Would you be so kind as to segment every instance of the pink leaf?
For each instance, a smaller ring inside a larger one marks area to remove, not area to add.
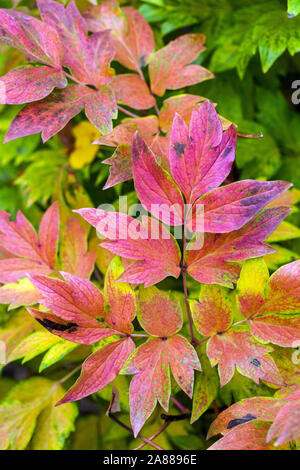
[[[139,198],[145,208],[153,215],[167,224],[172,225],[182,225],[184,218],[184,204],[182,195],[170,176],[157,162],[154,155],[140,136],[136,134],[133,139],[132,150],[132,163],[135,188]]]
[[[53,314],[67,321],[79,323],[83,326],[90,327],[98,327],[99,323],[96,317],[103,317],[103,312],[104,305],[102,293],[88,280],[82,279],[67,273],[61,273],[66,281],[43,276],[33,276],[30,278],[33,284],[42,296],[42,304],[51,310]]]
[[[87,209],[76,210],[85,219],[98,230],[100,233],[111,241],[102,243],[101,246],[116,254],[125,258],[137,261],[130,266],[124,273],[119,280],[124,282],[139,283],[145,283],[145,286],[149,286],[158,282],[168,276],[178,277],[180,273],[180,250],[175,240],[166,229],[157,222],[145,217],[142,223],[122,213],[107,212],[100,209]],[[155,237],[151,239],[151,222]]]
[[[70,216],[67,220],[63,235],[60,253],[60,256],[62,264],[62,269],[67,272],[75,275],[81,278],[89,278],[94,268],[96,253],[93,251],[87,251],[87,230],[83,229],[79,221],[74,216]]]
[[[96,392],[104,387],[116,377],[122,368],[129,356],[134,352],[135,346],[131,338],[123,338],[104,347],[91,354],[84,362],[82,366],[82,371],[80,376],[74,385],[71,387],[63,398],[58,404],[65,403],[81,399]]]
[[[159,113],[159,117],[160,127],[163,132],[169,133],[171,130],[174,118],[176,113],[178,113],[187,125],[190,122],[193,109],[199,108],[199,104],[206,99],[202,97],[197,95],[184,94],[184,95],[175,96],[165,99]]]
[[[193,110],[189,130],[181,117],[176,113],[173,123],[170,144],[170,163],[172,176],[179,186],[186,198],[187,202],[193,203],[202,195],[208,192],[209,190],[218,186],[225,180],[229,173],[235,157],[236,138],[236,129],[233,125],[223,134],[222,129],[222,125],[213,105],[209,101],[205,101],[199,108],[199,111]]]
[[[200,370],[200,364],[195,350],[184,337],[177,335],[169,338],[159,338],[151,339],[138,348],[122,369],[121,374],[137,374],[132,380],[130,386],[130,410],[132,427],[135,437],[153,411],[158,401],[165,410],[168,411],[168,405],[171,391],[170,368],[175,379],[179,386],[192,398],[194,374],[193,369]]]
[[[216,335],[209,339],[207,346],[207,353],[212,365],[218,364],[218,370],[220,377],[221,386],[225,385],[230,381],[234,374],[235,368],[243,375],[253,380],[254,382],[259,383],[259,379],[278,385],[282,385],[282,379],[274,361],[268,354],[273,350],[267,346],[257,343],[253,340],[248,332],[230,330],[220,335]]]
[[[27,275],[27,273],[36,274],[47,274],[51,272],[55,263],[58,238],[58,228],[59,222],[58,207],[57,203],[53,203],[45,213],[40,224],[39,239],[34,229],[30,223],[19,211],[15,221],[9,221],[9,214],[0,210],[0,246],[15,256],[0,260],[1,273],[0,278],[1,282],[13,282]]]
[[[268,432],[267,438],[267,442],[269,442],[275,438],[278,438],[275,442],[275,447],[286,443],[290,441],[298,439],[300,435],[300,390],[298,389],[284,398],[289,402],[283,406],[279,411],[276,417],[274,422]]]
[[[1,9],[0,14],[1,31],[0,32],[0,41],[4,42],[10,46],[18,49],[32,60],[55,66],[60,68],[63,53],[63,49],[56,30],[51,26],[23,13],[17,11]]]
[[[25,65],[11,71],[0,78],[0,85],[5,92],[3,99],[1,97],[1,104],[22,104],[43,99],[52,92],[55,87],[62,88],[67,87],[67,81],[63,72],[47,66],[36,67],[31,65]]]
[[[131,149],[129,145],[126,144],[118,146],[111,157],[101,162],[110,165],[110,174],[103,189],[107,189],[116,185],[117,184],[124,182],[132,178]]]
[[[139,118],[126,119],[120,124],[115,127],[112,132],[101,137],[93,143],[96,144],[111,146],[115,147],[122,144],[125,145],[131,145],[133,137],[137,130],[146,142],[152,141],[155,135],[159,133],[158,117],[154,116],[148,116]]]
[[[44,21],[56,28],[60,36],[65,51],[63,65],[69,68],[77,79],[84,84],[91,84],[97,87],[107,84],[112,79],[112,71],[110,68],[110,62],[114,56],[115,50],[109,31],[106,31],[88,36],[87,31],[87,25],[77,8],[75,2],[71,2],[65,7],[59,3],[52,0],[39,0],[38,4],[41,15]]]
[[[144,289],[140,288],[139,299],[139,305],[138,320],[141,325],[150,335],[155,336],[166,337],[174,335],[182,328],[183,320],[183,315],[180,303],[179,303],[178,298],[174,298],[164,291],[160,291],[155,287]],[[165,315],[161,314],[165,311]]]
[[[44,327],[51,333],[69,341],[80,344],[89,345],[116,334],[113,330],[106,328],[99,323],[92,326],[86,326],[86,322],[78,320],[79,321],[71,321],[65,320],[49,312],[45,312],[32,308],[27,308],[28,312]]]
[[[126,7],[120,10],[116,1],[104,2],[100,6],[92,7],[85,10],[85,15],[90,31],[97,31],[110,30],[112,34],[116,48],[116,55],[115,59],[129,69],[139,71],[141,67],[145,66],[151,53],[154,51],[154,40],[151,28],[142,15],[138,11],[131,7]]]
[[[156,52],[150,60],[149,71],[151,83],[151,88],[152,92],[159,96],[163,96],[167,88],[173,90],[198,83],[204,80],[209,79],[215,76],[204,68],[194,64],[190,65],[199,55],[205,48],[203,45],[206,39],[204,35],[200,34],[186,34],[170,42],[168,45]]]
[[[247,422],[233,429],[222,438],[212,445],[208,450],[274,450],[274,447],[266,444],[266,437],[270,424],[266,422],[262,421],[256,421],[254,422]]]
[[[292,347],[296,344],[300,343],[300,315],[290,316],[264,315],[255,318],[250,321],[250,325],[251,333],[259,340],[263,342],[270,342],[283,347]]]
[[[107,325],[116,330],[123,333],[131,334],[133,330],[133,327],[131,323],[135,317],[136,313],[136,304],[135,293],[129,284],[115,282],[123,272],[123,267],[121,262],[116,256],[110,264],[105,276],[104,294],[107,305],[105,313],[105,320]]]
[[[4,140],[6,142],[21,137],[37,133],[42,132],[42,138],[44,142],[61,130],[67,123],[85,107],[86,114],[89,120],[101,131],[110,131],[112,126],[111,119],[115,117],[116,112],[115,103],[109,99],[112,97],[110,90],[106,89],[96,92],[87,87],[78,85],[73,85],[62,91],[57,92],[37,103],[32,103],[23,108],[12,122]]]
[[[220,333],[229,329],[232,323],[232,313],[233,307],[231,298],[228,290],[223,287],[212,285],[210,286],[202,285],[199,298],[199,301],[192,303],[192,310],[193,320],[198,331],[204,336],[211,336]]]
[[[227,434],[234,428],[248,422],[255,420],[260,420],[270,422],[274,420],[278,411],[284,402],[276,398],[266,397],[251,397],[240,401],[240,402],[235,403],[219,414],[210,427],[208,433],[208,439],[217,434]]]
[[[207,284],[217,283],[227,287],[233,287],[233,283],[239,278],[240,266],[235,263],[248,259],[263,256],[274,251],[274,250],[263,242],[270,234],[288,214],[290,210],[287,208],[273,208],[266,209],[241,229],[235,231],[228,234],[206,234],[203,247],[199,250],[195,249],[188,249],[185,253],[185,257],[188,268],[188,273],[199,282]]]
[[[139,75],[135,74],[122,74],[115,77],[114,76],[111,86],[114,91],[116,95],[117,101],[133,108],[138,109],[149,109],[155,105],[155,99],[151,94],[149,89],[146,83]]]
[[[201,197],[198,202],[204,205],[204,232],[221,233],[229,232],[239,229],[253,218],[267,203],[286,190],[292,185],[282,181],[266,181],[242,180],[213,190]]]
[[[45,213],[41,221],[40,225],[39,230],[40,252],[42,257],[48,265],[54,268],[56,260],[56,256],[59,238],[59,217],[58,200],[51,205]]]

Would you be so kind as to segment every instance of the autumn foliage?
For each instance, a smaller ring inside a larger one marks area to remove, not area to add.
[[[152,29],[140,12],[129,5],[122,8],[113,0],[79,11],[74,0],[65,6],[52,0],[37,0],[39,14],[31,16],[19,9],[0,9],[0,41],[22,53],[27,62],[7,72],[0,80],[4,105],[24,105],[13,118],[5,137],[5,142],[40,133],[44,143],[56,135],[63,140],[70,121],[83,112],[93,127],[95,148],[114,149],[102,162],[109,166],[109,174],[103,188],[141,203],[144,214],[124,212],[114,203],[113,209],[96,208],[85,194],[77,174],[77,153],[59,167],[65,172],[65,188],[73,186],[67,195],[56,188],[36,230],[21,210],[14,218],[0,209],[0,302],[16,312],[0,331],[0,340],[5,344],[6,364],[21,359],[26,362],[43,353],[42,361],[33,367],[33,376],[11,387],[0,403],[0,449],[62,449],[72,430],[78,413],[76,402],[90,396],[107,403],[108,415],[125,422],[132,440],[138,444],[162,448],[151,435],[160,429],[162,418],[164,429],[175,426],[168,413],[199,427],[210,441],[198,446],[215,450],[298,448],[300,441],[300,391],[298,347],[300,343],[300,259],[272,270],[268,260],[276,251],[271,237],[283,230],[294,201],[295,191],[289,181],[244,178],[236,180],[234,170],[237,141],[248,137],[239,132],[235,123],[218,114],[217,104],[199,95],[177,91],[215,77],[198,62],[205,49],[206,36],[199,33],[186,33],[163,45],[156,45]],[[74,363],[74,374],[59,374],[65,363]],[[194,445],[186,435],[185,449],[195,449]],[[46,438],[47,426],[53,426],[54,435]],[[81,152],[79,138],[73,152]],[[121,192],[131,184],[134,192]],[[31,390],[37,389],[37,397],[30,397]],[[75,382],[74,375],[80,367],[81,373]],[[199,213],[202,221],[201,230],[197,224]]]

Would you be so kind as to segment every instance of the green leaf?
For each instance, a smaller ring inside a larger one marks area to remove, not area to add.
[[[71,352],[78,347],[78,344],[65,340],[61,340],[55,344],[47,351],[42,360],[39,368],[39,372],[41,372],[47,368],[61,360],[63,358]]]
[[[203,413],[207,410],[213,401],[217,396],[219,388],[219,379],[217,371],[215,367],[211,367],[210,362],[205,352],[206,346],[204,342],[198,349],[200,352],[200,361],[202,369],[202,372],[196,372],[195,377],[193,397],[193,403],[191,419],[191,424],[198,420]]]
[[[236,370],[234,376],[228,384],[221,388],[219,396],[226,406],[230,406],[232,402],[236,402],[241,400],[244,398],[249,398],[255,396],[270,396],[272,389],[271,389],[261,382],[257,384],[249,378],[243,376],[238,372]]]
[[[297,259],[299,259],[299,255],[295,252],[279,245],[277,245],[273,244],[272,247],[278,251],[275,252],[265,256],[264,258],[267,265],[270,270],[275,270],[279,267],[283,265],[291,262]]]
[[[28,192],[28,205],[30,205],[37,201],[41,202],[44,205],[53,193],[61,168],[67,162],[66,157],[57,151],[46,150],[42,150],[32,155],[33,162],[28,166],[22,176],[15,182],[20,185],[25,192]]]
[[[65,440],[73,429],[74,421],[77,415],[77,408],[75,404],[68,404],[57,407],[54,406],[64,393],[62,387],[45,378],[34,377],[20,382],[11,389],[0,404],[0,449],[4,450],[8,449],[19,450],[25,449],[33,436],[32,448],[36,450],[58,450],[63,447]]]
[[[43,331],[37,331],[22,340],[18,345],[12,352],[10,356],[10,360],[14,360],[18,359],[23,358],[22,363],[28,362],[28,361],[44,352],[48,349],[55,344],[61,340],[58,337],[46,331],[42,330]]]
[[[297,16],[300,12],[300,4],[299,0],[288,0],[288,16],[291,17]]]

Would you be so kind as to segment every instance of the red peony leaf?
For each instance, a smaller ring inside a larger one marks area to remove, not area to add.
[[[42,258],[46,261],[48,265],[54,267],[55,263],[58,244],[59,234],[59,213],[58,202],[54,202],[48,209],[45,213],[41,221],[39,229],[39,242],[40,251]]]
[[[121,374],[137,374],[132,380],[130,386],[130,410],[132,427],[135,437],[153,411],[158,401],[167,412],[171,391],[170,368],[175,379],[178,384],[190,398],[192,398],[194,374],[193,369],[201,370],[200,364],[195,350],[185,338],[179,335],[168,338],[159,338],[151,339],[137,349],[121,371]]]
[[[239,229],[253,218],[269,201],[273,199],[279,194],[287,190],[291,184],[281,181],[267,181],[243,180],[213,190],[201,197],[196,204],[204,205],[204,232],[224,233],[233,231]]]
[[[170,163],[172,176],[179,186],[187,201],[192,204],[202,195],[221,184],[226,178],[230,172],[232,163],[235,157],[236,137],[236,128],[232,125],[223,135],[222,125],[213,105],[209,101],[205,101],[199,108],[199,111],[193,110],[192,112],[189,130],[181,116],[175,114],[172,129],[170,143]]]
[[[166,337],[171,336],[178,332],[182,328],[183,320],[183,314],[179,300],[175,298],[170,294],[159,290],[155,287],[150,287],[146,289],[141,288],[139,294],[139,306],[138,319],[143,329],[153,336]]]
[[[105,337],[117,334],[115,331],[107,328],[96,319],[104,316],[104,302],[102,293],[89,281],[85,279],[81,279],[68,273],[61,273],[65,281],[43,276],[33,276],[30,278],[33,284],[40,293],[42,297],[41,301],[51,312],[43,312],[29,309],[30,313],[46,328],[52,333],[74,342],[86,344],[91,344]]]
[[[182,95],[174,96],[164,100],[162,107],[159,113],[159,119],[160,127],[162,131],[167,133],[171,131],[172,126],[174,117],[177,112],[187,125],[189,123],[191,118],[193,109],[199,108],[199,104],[206,99],[197,95],[184,94]]]
[[[268,432],[267,438],[267,442],[269,442],[275,438],[277,438],[274,445],[279,446],[288,442],[294,440],[298,439],[300,435],[300,389],[298,389],[293,392],[284,398],[289,402],[281,407],[277,415],[274,422]]]
[[[19,210],[15,221],[9,221],[9,214],[0,210],[0,246],[14,256],[0,260],[0,281],[4,283],[9,282],[14,282],[18,279],[25,277],[27,273],[36,274],[47,274],[51,272],[54,267],[55,263],[59,231],[58,203],[54,202],[45,213],[40,224],[39,239],[33,227]]]
[[[151,88],[152,92],[159,96],[163,96],[167,88],[173,90],[198,83],[214,77],[214,75],[203,67],[194,64],[190,65],[199,55],[205,49],[204,44],[206,37],[201,34],[186,34],[170,42],[168,45],[156,52],[150,60],[149,71],[151,83]]]
[[[250,325],[251,333],[259,340],[263,342],[270,342],[283,347],[293,347],[295,344],[300,343],[300,318],[299,314],[294,316],[288,316],[266,315],[260,316],[250,321]]]
[[[27,306],[35,304],[40,300],[40,295],[38,291],[34,287],[28,278],[24,278],[19,281],[15,283],[8,283],[0,287],[0,304],[8,304],[8,311],[22,306]]]
[[[108,304],[105,310],[105,320],[107,325],[116,330],[123,333],[131,334],[133,330],[133,327],[131,323],[135,317],[136,313],[136,306],[135,293],[129,284],[115,282],[120,277],[124,270],[120,259],[115,256],[111,262],[105,276],[104,292],[106,303]]]
[[[226,331],[232,325],[232,301],[227,289],[223,287],[212,285],[213,286],[202,285],[200,294],[199,301],[192,303],[192,309],[193,319],[197,329],[203,336],[209,336]]]
[[[111,120],[116,117],[116,105],[113,99],[112,91],[108,88],[104,88],[100,91],[96,92],[87,87],[77,85],[73,85],[60,92],[57,92],[37,103],[32,103],[23,108],[12,122],[4,140],[6,142],[21,137],[37,133],[42,132],[42,138],[44,142],[61,130],[67,123],[85,107],[85,111],[88,118],[101,132],[107,132],[111,130],[112,125]]]
[[[4,91],[3,100],[1,97],[1,104],[22,104],[43,99],[51,93],[55,87],[59,88],[63,88],[67,86],[67,81],[63,72],[47,66],[36,67],[32,65],[25,65],[11,71],[0,78],[0,85]]]
[[[156,156],[161,159],[161,164],[164,169],[169,170],[168,142],[167,138],[159,135],[158,119],[155,115],[142,118],[125,119],[120,125],[115,127],[111,133],[100,137],[93,143],[98,144],[112,146],[118,146],[113,156],[103,162],[112,166],[110,173],[111,175],[104,188],[104,190],[114,185],[132,178],[131,151],[131,146],[133,137],[138,129],[141,136],[150,147]]]
[[[240,277],[237,286],[237,298],[240,311],[244,317],[249,318],[250,322],[250,328],[253,335],[263,342],[271,342],[279,345],[283,347],[293,347],[295,342],[300,341],[300,322],[298,313],[300,308],[299,294],[300,290],[299,276],[300,270],[300,262],[296,261],[288,264],[278,270],[269,278],[268,268],[263,260],[253,260],[245,263],[242,269]]]
[[[298,260],[287,264],[278,269],[270,278],[269,285],[270,292],[268,300],[262,307],[259,312],[264,313],[278,312],[279,313],[298,313],[300,308],[300,299],[299,301],[300,287],[299,277],[300,275],[300,261]]]
[[[275,363],[272,358],[268,355],[273,349],[255,342],[248,332],[230,330],[220,335],[216,335],[209,339],[207,346],[207,354],[211,362],[212,366],[218,364],[218,369],[221,386],[225,385],[230,381],[234,374],[235,368],[243,375],[253,380],[254,382],[259,383],[259,379],[276,384],[282,384],[282,380]]]
[[[274,447],[266,443],[266,437],[270,424],[266,422],[262,421],[257,421],[253,422],[247,422],[233,429],[222,438],[212,445],[208,450],[274,450]]]
[[[104,347],[98,350],[92,354],[83,362],[81,375],[73,386],[68,391],[66,394],[58,404],[61,404],[78,400],[94,393],[106,386],[109,383],[116,377],[124,365],[129,356],[134,352],[135,346],[131,338],[123,338]]]
[[[0,21],[1,25],[0,40],[1,41],[21,51],[27,57],[33,61],[41,62],[47,64],[60,68],[63,54],[63,48],[56,30],[50,25],[18,11],[2,9],[0,9]]]
[[[138,130],[142,138],[148,143],[159,133],[159,129],[158,118],[155,116],[148,116],[139,118],[126,119],[120,124],[114,127],[113,131],[106,135],[102,136],[93,143],[96,144],[111,146],[115,147],[121,145],[130,145],[131,147],[133,137]]]
[[[43,297],[43,305],[52,310],[54,314],[68,321],[74,321],[79,320],[83,322],[88,326],[98,326],[97,317],[103,317],[104,302],[102,293],[98,290],[94,284],[87,280],[79,278],[71,274],[62,272],[64,280],[56,279],[43,276],[32,276],[31,280],[33,284]]]
[[[87,230],[83,229],[79,221],[73,215],[67,219],[62,238],[60,254],[62,270],[81,278],[89,278],[94,268],[96,253],[93,251],[87,251]]]
[[[106,30],[110,30],[113,36],[116,49],[116,60],[129,69],[139,71],[141,67],[145,66],[151,53],[154,51],[154,40],[152,30],[148,23],[138,11],[131,7],[126,7],[121,10],[118,7],[118,3],[113,1],[103,3],[99,6],[91,7],[85,10],[85,16],[89,29],[94,32]]]
[[[135,74],[122,74],[115,77],[114,76],[111,86],[115,93],[117,101],[135,109],[149,109],[155,105],[155,99],[151,94],[149,89],[146,83],[139,75]]]
[[[60,317],[55,315],[50,312],[45,312],[32,308],[27,308],[28,312],[45,328],[51,333],[69,341],[76,343],[87,345],[93,344],[102,339],[117,334],[113,330],[106,328],[99,323],[92,326],[86,326],[85,322],[77,321],[69,321],[65,320]]]
[[[199,282],[207,284],[211,284],[215,283],[228,287],[233,287],[233,282],[237,280],[240,270],[240,266],[235,263],[251,258],[259,257],[273,252],[272,248],[265,244],[263,242],[269,235],[289,213],[289,208],[273,208],[265,210],[259,214],[250,222],[241,229],[227,234],[206,234],[203,247],[199,250],[195,249],[186,249],[185,256],[188,273]]]
[[[120,279],[124,282],[137,283],[145,283],[145,286],[149,286],[158,282],[168,276],[178,277],[180,273],[180,250],[175,240],[169,232],[161,225],[156,221],[147,217],[143,219],[143,223],[122,213],[109,212],[99,209],[87,209],[76,210],[81,216],[97,229],[98,232],[111,241],[102,243],[101,246],[116,254],[125,258],[137,261],[129,266],[122,275]],[[151,227],[156,236],[151,238]]]
[[[88,36],[88,31],[86,22],[78,10],[75,2],[71,2],[64,8],[63,4],[50,0],[38,0],[38,6],[43,20],[57,30],[62,42],[64,50],[64,54],[63,65],[69,68],[74,75],[81,83],[94,85],[96,87],[102,86],[111,81],[112,75],[112,69],[110,69],[110,63],[114,56],[115,50],[109,31],[105,31]]]
[[[207,437],[208,439],[217,434],[228,434],[232,429],[251,421],[256,420],[271,422],[273,422],[281,406],[283,405],[284,401],[276,398],[266,397],[252,397],[240,401],[232,405],[224,411],[220,413],[210,426]]]
[[[154,155],[138,133],[133,137],[132,150],[132,164],[135,187],[138,196],[143,206],[157,218],[170,225],[182,225],[184,220],[184,202],[181,193],[170,176],[157,162]]]
[[[131,149],[129,145],[126,144],[118,146],[111,157],[101,162],[110,165],[110,174],[103,189],[107,189],[121,183],[131,179],[133,175],[132,173],[131,154]]]

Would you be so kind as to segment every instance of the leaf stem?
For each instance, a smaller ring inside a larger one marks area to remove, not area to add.
[[[61,384],[66,381],[74,374],[79,370],[80,370],[82,366],[81,364],[77,366],[73,369],[73,370],[61,379],[55,383],[55,387],[59,386]]]
[[[183,246],[182,265],[181,270],[183,282],[183,286],[185,301],[186,306],[189,325],[191,341],[191,344],[194,345],[196,344],[195,336],[194,335],[193,324],[192,315],[188,299],[187,281],[186,274],[186,267],[187,269],[186,263],[184,257],[184,255],[186,247],[186,240],[185,227],[184,225]]]
[[[171,397],[171,400],[174,404],[183,414],[186,414],[190,411],[182,405],[175,397]]]
[[[133,118],[139,118],[140,116],[136,114],[135,114],[119,105],[117,105],[118,109],[125,114],[127,114],[129,116]]]
[[[112,412],[111,410],[116,396],[114,392],[112,392],[112,396],[111,400],[107,414],[107,416],[123,428],[125,429],[132,434],[134,434],[132,429],[124,423],[119,420]],[[151,441],[151,439],[148,439],[140,434],[136,436],[141,439],[144,443],[143,445],[147,444],[151,446],[157,450],[165,450],[159,446]]]
[[[171,421],[165,421],[162,425],[149,439],[150,442],[162,433],[171,423]],[[134,450],[139,450],[143,448],[146,444],[145,442],[135,448]],[[152,441],[152,445],[154,444]],[[141,438],[140,435],[139,437]]]

